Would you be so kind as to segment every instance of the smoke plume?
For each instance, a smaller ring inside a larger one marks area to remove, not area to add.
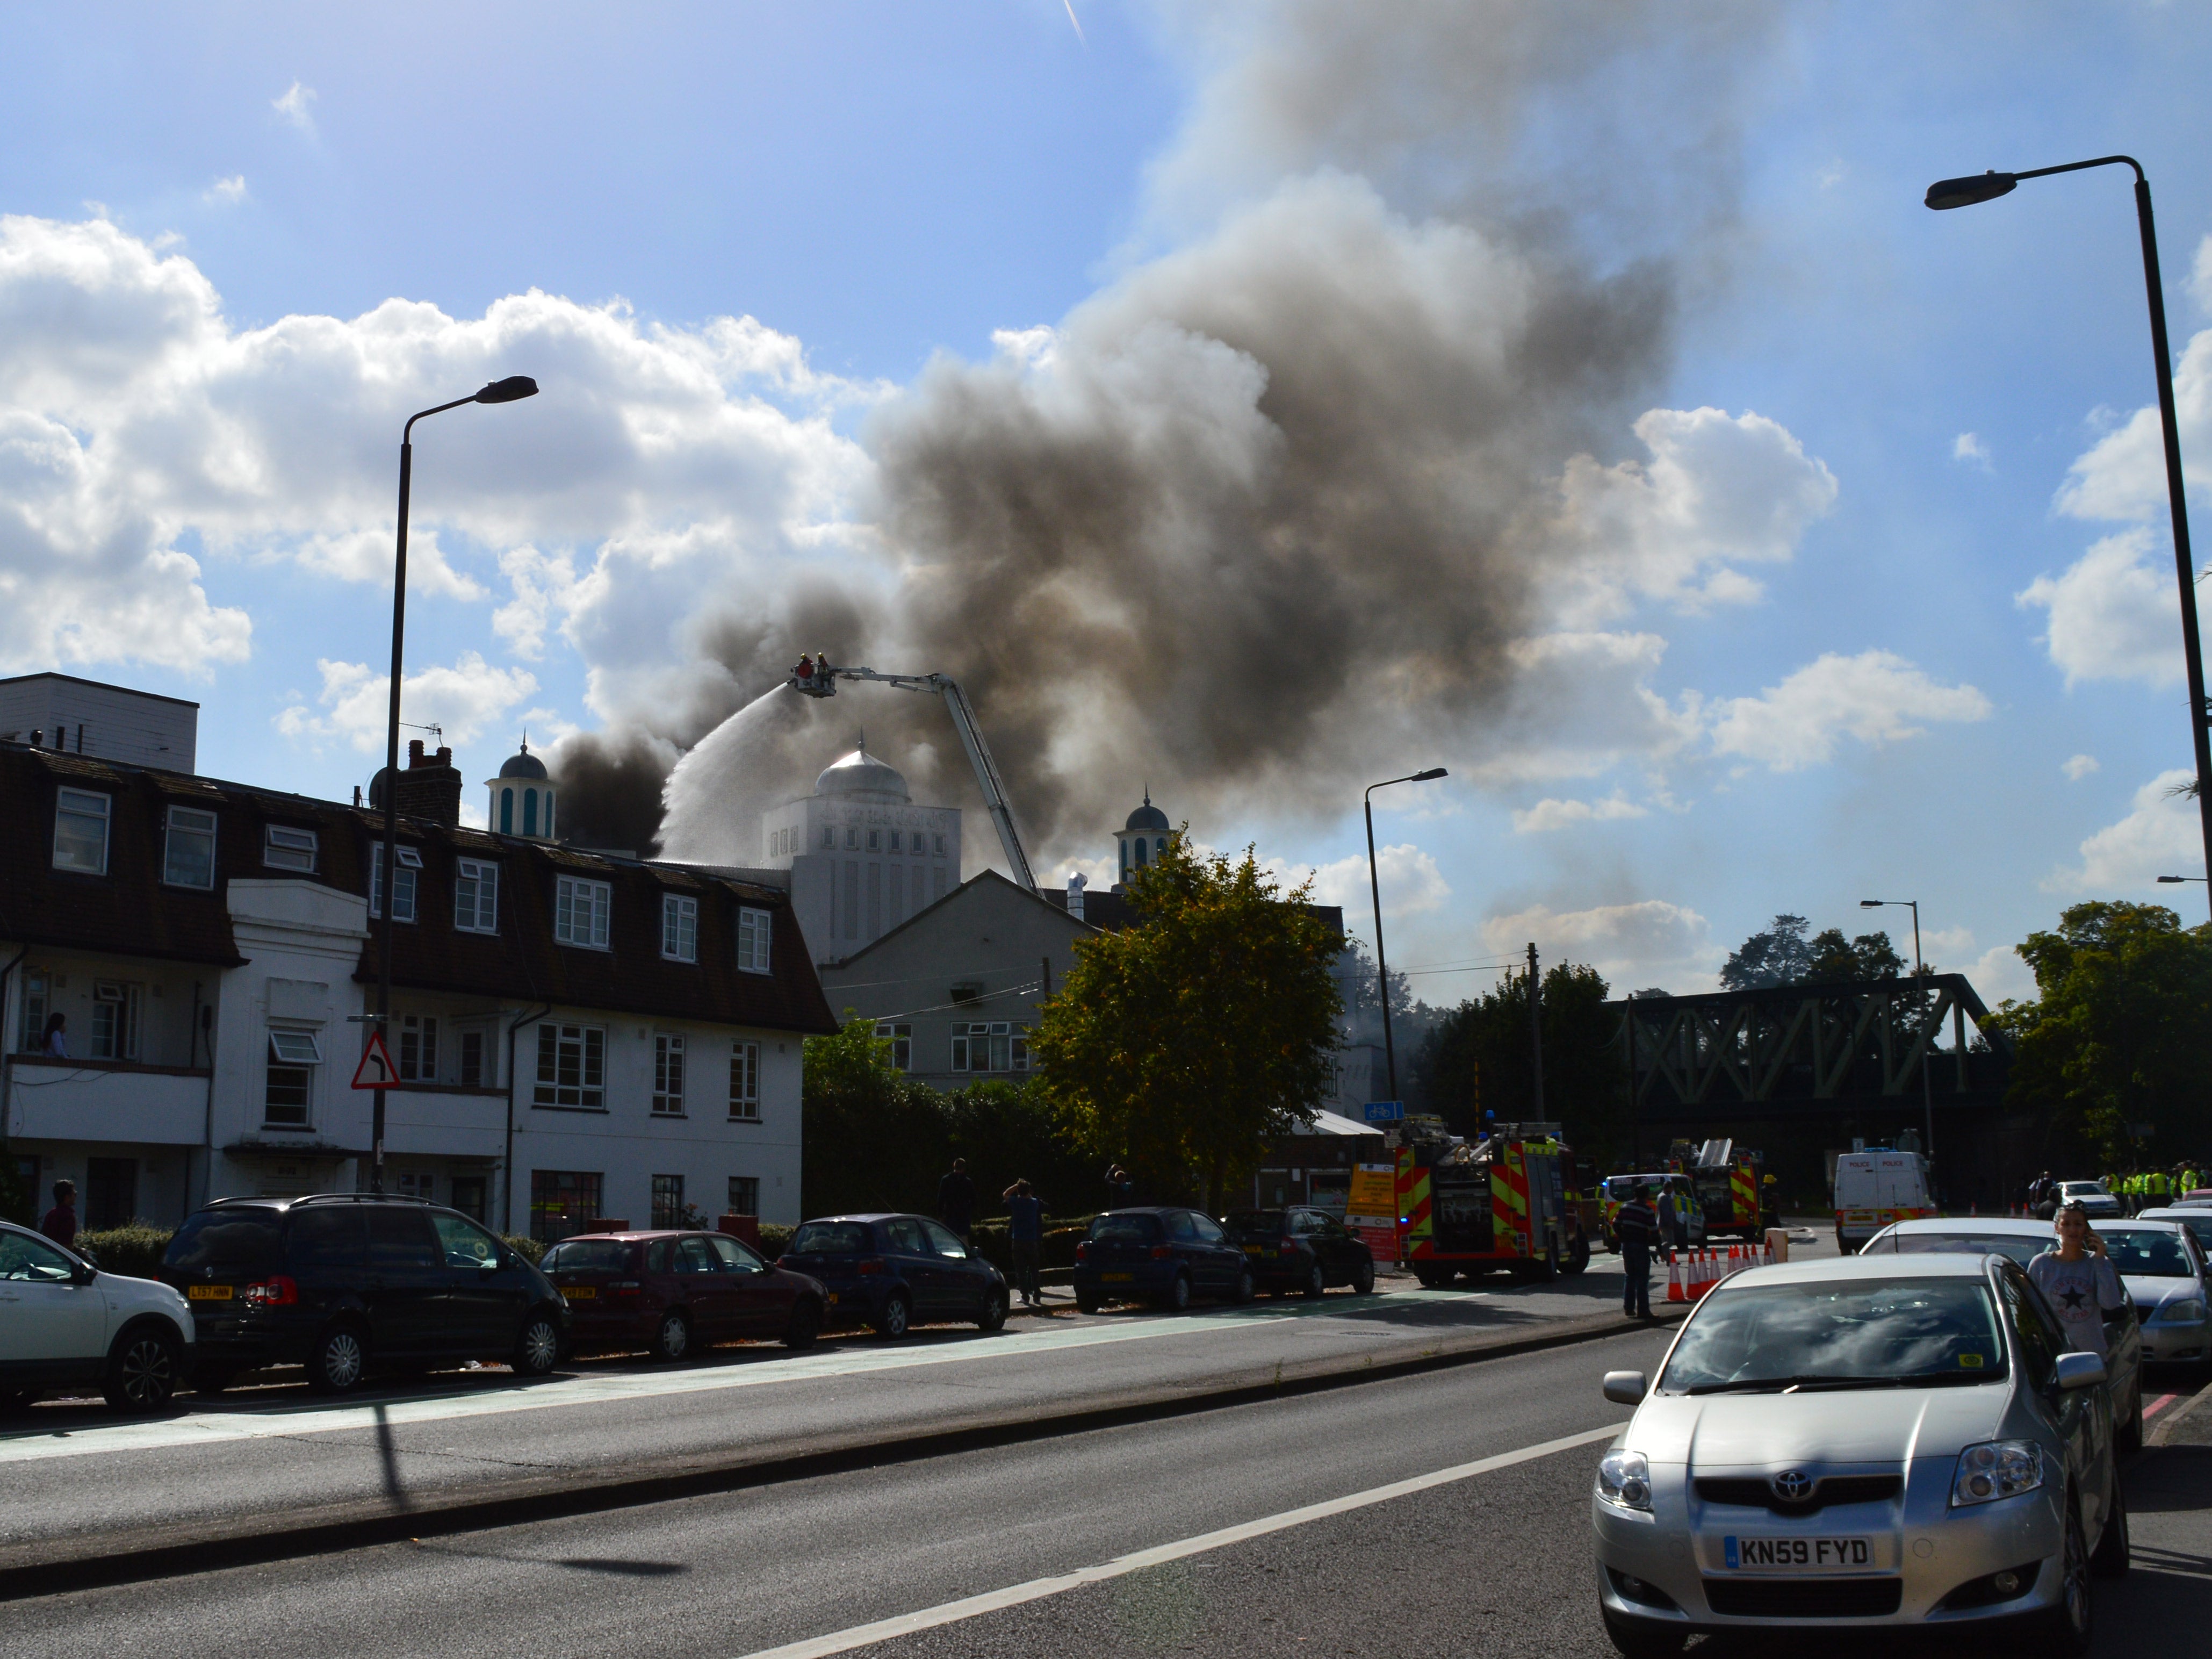
[[[1734,90],[1768,25],[1739,6],[1528,5],[1347,7],[1315,3],[1206,15],[1181,37],[1203,75],[1188,131],[1156,170],[1148,240],[1166,242],[1054,325],[1003,334],[989,362],[938,361],[874,415],[864,436],[876,465],[872,519],[894,567],[881,587],[810,589],[717,642],[703,713],[753,705],[804,648],[891,671],[951,672],[968,687],[1040,864],[1095,853],[1143,784],[1204,833],[1233,838],[1242,813],[1326,819],[1375,776],[1424,764],[1480,765],[1506,729],[1525,638],[1545,627],[1546,588],[1577,552],[1559,532],[1562,476],[1575,456],[1615,454],[1664,379],[1679,307],[1709,283],[1735,199]],[[668,784],[663,841],[671,855],[744,863],[758,857],[751,812],[796,793],[860,731],[928,797],[976,804],[940,708],[879,688],[848,688],[827,705],[772,697],[701,742]],[[586,787],[639,794],[659,781],[641,758]]]

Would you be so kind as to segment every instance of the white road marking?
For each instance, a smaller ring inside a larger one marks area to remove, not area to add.
[[[610,1372],[530,1385],[495,1386],[485,1392],[337,1405],[304,1405],[208,1413],[149,1422],[103,1423],[48,1431],[33,1430],[0,1437],[0,1465],[109,1452],[134,1451],[341,1431],[830,1378],[936,1364],[980,1361],[1202,1332],[1219,1334],[1374,1305],[1371,1298],[1340,1299],[1304,1306],[1149,1318],[1126,1325],[1003,1333],[931,1346],[907,1346],[781,1357],[687,1370]],[[1482,1293],[1413,1291],[1393,1293],[1393,1301],[1463,1301]]]
[[[1152,1566],[1195,1555],[1611,1438],[1626,1425],[1623,1422],[1535,1444],[1119,1557],[1110,1562],[1019,1584],[748,1655],[744,1659],[819,1659],[1101,1583]]]

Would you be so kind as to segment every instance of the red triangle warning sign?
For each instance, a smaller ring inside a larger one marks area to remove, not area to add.
[[[397,1070],[380,1033],[373,1032],[350,1085],[354,1090],[377,1090],[392,1088],[398,1083]]]

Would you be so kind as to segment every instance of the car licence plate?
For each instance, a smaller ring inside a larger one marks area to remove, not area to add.
[[[1134,1275],[1129,1273],[1104,1273],[1099,1276],[1103,1282],[1132,1282]]]
[[[198,1301],[222,1301],[234,1299],[235,1287],[227,1285],[195,1285],[188,1287],[188,1299]]]
[[[1849,1571],[1870,1570],[1875,1564],[1871,1540],[1864,1537],[1743,1537],[1726,1534],[1723,1539],[1724,1564],[1730,1571]]]
[[[572,1301],[596,1298],[596,1291],[594,1287],[562,1287],[562,1293],[565,1299]]]
[[[1245,1254],[1253,1256],[1260,1256],[1265,1253],[1262,1246],[1253,1244],[1249,1244],[1243,1247]]]

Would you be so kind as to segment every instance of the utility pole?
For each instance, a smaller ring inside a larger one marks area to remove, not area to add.
[[[1541,1045],[1541,1004],[1537,949],[1533,941],[1527,945],[1528,998],[1532,1046],[1532,1103],[1534,1121],[1545,1121],[1543,1067]]]

